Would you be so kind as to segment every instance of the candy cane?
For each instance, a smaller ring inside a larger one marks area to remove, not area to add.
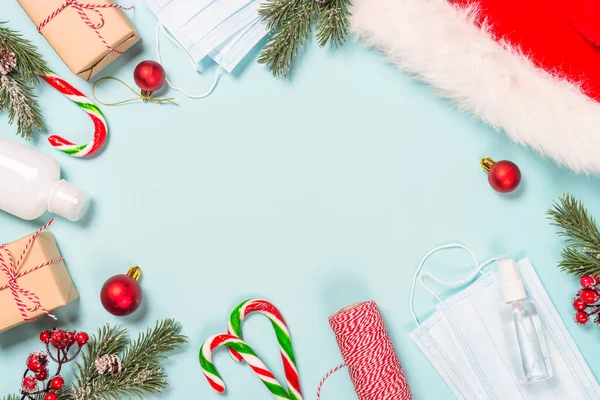
[[[248,315],[255,312],[264,315],[270,319],[278,340],[289,392],[289,398],[292,400],[302,400],[302,397],[297,368],[290,334],[286,324],[279,310],[271,303],[265,300],[259,299],[250,299],[243,302],[234,309],[230,317],[228,333],[242,339],[241,323]],[[242,361],[243,356],[236,352],[235,348],[230,348],[231,357],[238,361]]]
[[[93,121],[95,129],[93,138],[89,143],[82,145],[77,145],[55,134],[47,139],[53,147],[67,154],[77,157],[85,157],[90,156],[98,151],[104,144],[106,140],[108,131],[107,123],[101,111],[92,101],[63,79],[52,73],[40,76],[40,77],[87,113]]]
[[[252,348],[242,340],[235,336],[228,334],[221,334],[210,337],[205,341],[200,350],[199,357],[202,370],[212,388],[216,391],[220,393],[225,390],[225,385],[222,379],[212,361],[212,352],[219,347],[224,346],[235,350],[246,362],[253,370],[263,382],[276,400],[291,400],[287,392],[276,379],[266,366],[256,355]]]

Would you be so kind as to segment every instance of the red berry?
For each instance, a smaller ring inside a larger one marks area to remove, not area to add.
[[[68,331],[67,333],[68,339],[68,344],[69,346],[73,345],[76,341],[76,333],[72,331]]]
[[[584,325],[588,323],[589,319],[589,314],[583,311],[580,311],[575,314],[575,322],[576,322],[581,325]]]
[[[44,400],[58,400],[58,396],[57,394],[53,392],[50,392],[45,395]]]
[[[58,349],[65,349],[68,345],[68,341],[69,339],[67,334],[65,331],[56,329],[52,332],[51,337],[51,345]]]
[[[33,372],[36,373],[43,371],[46,367],[48,363],[47,356],[44,352],[34,352],[29,355],[27,359],[26,364],[27,368]]]
[[[36,379],[32,376],[28,376],[23,379],[22,384],[22,391],[25,393],[32,393],[36,391],[38,387],[38,383]]]
[[[44,343],[49,343],[51,339],[51,332],[47,330],[46,331],[42,331],[40,334],[40,340]]]
[[[599,283],[598,278],[594,276],[590,275],[585,275],[580,278],[580,283],[583,288],[592,288],[598,285]]]
[[[573,306],[575,310],[579,311],[583,311],[587,308],[587,304],[579,297],[578,297],[573,300]]]
[[[35,378],[40,381],[43,381],[47,379],[48,377],[48,369],[45,369],[41,371],[37,373],[36,372]]]
[[[89,339],[89,335],[85,332],[78,332],[76,336],[76,340],[80,347],[88,343]]]
[[[61,376],[57,376],[53,378],[52,379],[50,383],[50,387],[55,390],[59,390],[63,389],[65,384],[64,380]]]
[[[582,301],[586,304],[593,304],[599,301],[600,299],[600,295],[596,290],[592,289],[582,289],[579,295]]]

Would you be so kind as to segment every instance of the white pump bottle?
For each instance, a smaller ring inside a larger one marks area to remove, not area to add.
[[[26,220],[36,219],[48,211],[59,215],[73,221],[79,220],[87,210],[89,200],[87,194],[82,190],[60,179],[60,167],[54,158],[29,147],[6,138],[0,137],[0,209]]]

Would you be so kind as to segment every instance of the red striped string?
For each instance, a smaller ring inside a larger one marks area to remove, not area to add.
[[[77,10],[80,17],[89,27],[93,29],[98,37],[110,51],[120,55],[125,53],[114,49],[113,49],[104,38],[98,30],[104,25],[105,19],[99,8],[115,8],[123,10],[130,10],[134,8],[134,6],[130,6],[126,7],[111,3],[103,4],[95,4],[81,3],[75,0],[65,0],[65,2],[49,15],[41,22],[37,25],[37,29],[39,32],[53,19],[68,7],[70,6]],[[98,23],[93,23],[84,10],[91,10],[97,13],[100,19]]]
[[[8,281],[4,286],[0,286],[0,291],[10,289],[16,304],[24,321],[29,322],[33,320],[28,317],[28,312],[31,313],[41,309],[44,314],[54,319],[56,319],[41,303],[39,297],[33,292],[25,289],[19,286],[17,280],[22,277],[56,262],[63,260],[63,256],[46,262],[42,264],[17,274],[17,270],[25,258],[32,244],[36,238],[41,232],[54,223],[54,219],[51,219],[47,224],[42,227],[30,237],[16,263],[14,261],[13,255],[8,249],[6,244],[0,246],[0,269],[7,277]],[[24,297],[32,305],[28,307],[25,301],[20,297]]]
[[[327,373],[319,385],[317,393],[317,400],[320,400],[322,385],[329,376],[344,366],[348,367],[349,373],[359,400],[412,400],[411,393],[391,340],[386,331],[385,324],[376,303],[369,301],[345,309],[331,316],[329,321],[336,338],[344,363]]]

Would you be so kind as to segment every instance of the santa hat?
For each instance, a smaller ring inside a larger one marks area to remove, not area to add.
[[[504,130],[513,140],[531,147],[576,171],[600,173],[600,104],[593,99],[600,100],[600,24],[600,5],[587,0],[455,0],[451,3],[445,0],[355,0],[352,12],[352,29],[367,43],[383,51],[394,64],[437,89],[441,94],[500,130]]]

